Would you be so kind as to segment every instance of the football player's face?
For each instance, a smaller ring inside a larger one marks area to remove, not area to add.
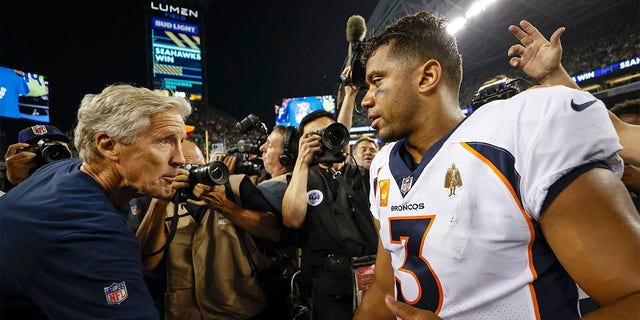
[[[418,100],[413,89],[415,86],[412,80],[416,79],[415,74],[415,68],[411,68],[409,64],[399,59],[389,52],[389,46],[387,45],[379,48],[368,61],[366,67],[367,81],[369,88],[362,101],[362,107],[368,110],[368,117],[371,121],[371,127],[377,130],[379,138],[384,142],[396,141],[409,135],[415,125]]]

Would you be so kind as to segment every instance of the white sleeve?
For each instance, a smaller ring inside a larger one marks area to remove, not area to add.
[[[616,152],[622,149],[616,132],[609,118],[605,104],[588,92],[557,86],[529,90],[513,98],[524,99],[518,103],[523,105],[518,123],[518,136],[515,141],[520,146],[516,151],[517,170],[522,176],[521,182],[523,206],[536,221],[540,218],[541,208],[550,186],[567,173],[580,166],[595,162],[605,162],[617,175],[622,176],[623,164]]]

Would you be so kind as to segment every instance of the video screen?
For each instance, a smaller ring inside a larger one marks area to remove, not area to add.
[[[44,123],[50,123],[49,84],[46,76],[17,69],[9,68],[0,66],[0,116],[3,117],[19,119],[26,119]]]
[[[151,1],[149,6],[152,67],[153,89],[159,92],[184,97],[194,102],[202,101],[203,92],[203,77],[199,11],[194,9],[155,1]]]
[[[275,106],[276,120],[276,125],[292,126],[299,127],[300,121],[308,114],[317,110],[325,110],[336,116],[336,106],[335,97],[332,95],[321,95],[319,96],[311,96],[291,98],[287,98],[283,99],[281,104]]]

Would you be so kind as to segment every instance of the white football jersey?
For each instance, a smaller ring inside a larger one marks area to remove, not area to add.
[[[488,103],[469,116],[456,128],[427,151],[418,167],[412,171],[399,156],[399,149],[404,147],[402,141],[385,145],[376,156],[370,168],[372,190],[370,195],[372,215],[380,222],[380,238],[385,248],[391,255],[395,278],[397,299],[418,307],[431,310],[444,319],[521,319],[568,318],[577,315],[577,287],[556,259],[542,235],[538,222],[546,196],[562,191],[548,188],[575,168],[604,163],[618,175],[622,174],[622,161],[616,153],[622,148],[603,103],[587,92],[557,86],[531,89],[508,99]]]

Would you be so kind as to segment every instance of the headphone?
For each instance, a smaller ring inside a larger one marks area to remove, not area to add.
[[[285,130],[283,141],[283,152],[279,159],[280,164],[285,167],[290,168],[294,167],[297,156],[298,142],[299,140],[296,133],[297,129],[293,126],[287,126]]]

